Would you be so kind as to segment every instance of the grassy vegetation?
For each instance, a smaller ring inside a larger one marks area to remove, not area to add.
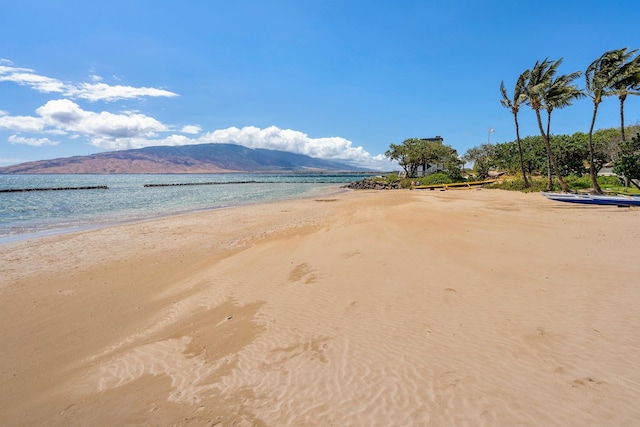
[[[530,187],[526,189],[522,177],[514,176],[503,176],[499,183],[487,185],[487,188],[494,188],[512,191],[531,192],[547,191],[547,177],[529,177]],[[393,183],[400,182],[403,188],[410,188],[412,184],[419,185],[449,184],[453,182],[449,176],[443,173],[436,173],[425,177],[413,178],[400,178],[397,174],[392,174],[376,179]],[[616,176],[600,176],[597,178],[599,184],[605,193],[610,193],[636,195],[640,195],[640,190],[632,186],[625,188]],[[592,187],[589,175],[582,176],[573,175],[565,177],[565,181],[571,190],[588,192]],[[552,191],[563,191],[555,179]]]
[[[530,178],[531,187],[525,188],[522,178],[515,177],[504,179],[497,183],[490,186],[492,188],[496,188],[515,191],[530,192],[538,192],[547,190],[547,177],[534,177]],[[597,179],[600,186],[607,193],[611,193],[636,195],[640,195],[640,191],[634,187],[625,188],[616,176],[599,176]],[[565,181],[571,190],[578,191],[589,191],[592,187],[590,176],[572,176],[565,177]],[[554,179],[554,185],[552,191],[563,191]]]
[[[602,190],[606,193],[613,192],[611,193],[634,195],[640,195],[640,191],[632,185],[626,188],[621,184],[617,177],[611,176],[609,177],[598,177],[598,182],[600,185]]]
[[[400,181],[402,188],[409,188],[413,185],[425,185],[444,184],[448,184],[453,182],[450,177],[446,174],[440,172],[423,177],[409,178],[399,178],[398,175],[394,174],[387,175],[386,177],[381,179],[391,183],[394,183]]]
[[[421,183],[418,185],[428,185],[445,184],[449,184],[454,181],[446,174],[441,172],[439,172],[417,179]]]
[[[545,191],[547,186],[547,178],[529,178],[530,187],[526,188],[523,181],[522,177],[504,178],[501,181],[493,184],[488,185],[487,188],[495,188],[507,190],[511,191],[532,192],[536,192]],[[558,189],[561,189],[558,185]]]

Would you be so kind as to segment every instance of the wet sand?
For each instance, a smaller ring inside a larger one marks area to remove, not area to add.
[[[427,191],[347,192],[320,199],[308,199],[198,213],[0,245],[0,425],[102,426],[107,425],[251,426],[564,425],[635,425],[640,419],[640,367],[637,362],[640,351],[640,209],[570,205],[549,201],[540,195],[488,190]]]

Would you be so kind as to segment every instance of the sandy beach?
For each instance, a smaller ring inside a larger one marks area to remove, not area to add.
[[[471,426],[638,425],[640,386],[640,209],[570,205],[547,200],[539,194],[525,194],[496,190],[416,191],[346,192],[319,199],[306,199],[197,213],[0,245],[0,425],[102,426],[107,425],[197,426]]]

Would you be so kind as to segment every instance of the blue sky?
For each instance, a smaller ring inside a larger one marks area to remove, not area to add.
[[[155,145],[172,145],[216,142],[285,150],[386,170],[390,164],[382,155],[391,143],[400,143],[407,138],[440,136],[460,153],[487,141],[492,127],[491,143],[515,140],[512,114],[500,104],[499,84],[503,79],[510,92],[518,75],[539,60],[565,58],[559,73],[582,71],[604,51],[623,47],[640,48],[637,18],[640,14],[639,1],[458,1],[262,0],[161,2],[157,1],[115,0],[109,2],[21,0],[0,5],[0,166],[28,161]],[[588,132],[593,103],[587,98],[553,114],[552,133]],[[619,126],[618,101],[609,97],[601,106],[595,129]],[[538,134],[534,113],[525,106],[520,115],[521,135]],[[640,97],[630,97],[626,104],[626,124],[640,124]]]

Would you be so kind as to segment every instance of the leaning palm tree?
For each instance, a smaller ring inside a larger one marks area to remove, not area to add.
[[[530,71],[526,69],[518,78],[514,90],[513,99],[509,98],[508,94],[503,80],[500,85],[500,90],[502,95],[501,104],[512,112],[514,118],[516,134],[516,138],[519,155],[520,166],[522,173],[525,187],[528,188],[530,185],[527,178],[524,165],[523,154],[519,132],[519,127],[518,116],[520,105],[526,102],[527,98],[526,89],[526,85]]]
[[[569,192],[569,188],[561,176],[557,162],[551,149],[549,135],[544,129],[541,117],[540,110],[545,108],[544,101],[553,82],[558,66],[562,63],[562,58],[554,62],[548,60],[548,58],[544,60],[536,62],[530,73],[526,88],[527,97],[529,106],[535,111],[540,132],[544,142],[550,166],[553,166],[554,172],[563,191]],[[551,190],[552,182],[549,182],[548,189]]]
[[[620,71],[621,78],[617,83],[613,85],[613,93],[618,96],[620,104],[621,137],[623,142],[627,139],[625,137],[624,118],[624,103],[628,95],[640,95],[640,56],[637,56],[621,66]],[[635,50],[630,53],[634,53],[638,50]]]
[[[586,91],[593,101],[594,105],[588,140],[589,150],[590,175],[594,191],[602,195],[602,191],[596,179],[595,160],[593,143],[592,138],[599,104],[602,102],[603,97],[610,96],[615,94],[615,87],[621,83],[627,77],[624,66],[635,52],[624,48],[620,49],[607,51],[589,65],[585,73],[586,87]]]
[[[574,80],[581,76],[582,72],[577,71],[567,75],[560,76],[550,81],[546,91],[542,94],[543,98],[543,107],[547,112],[547,128],[546,133],[548,138],[551,139],[550,127],[552,111],[558,108],[563,108],[571,105],[574,100],[581,98],[585,96],[584,92],[575,85],[571,84]],[[548,188],[552,187],[551,175],[549,174]]]

